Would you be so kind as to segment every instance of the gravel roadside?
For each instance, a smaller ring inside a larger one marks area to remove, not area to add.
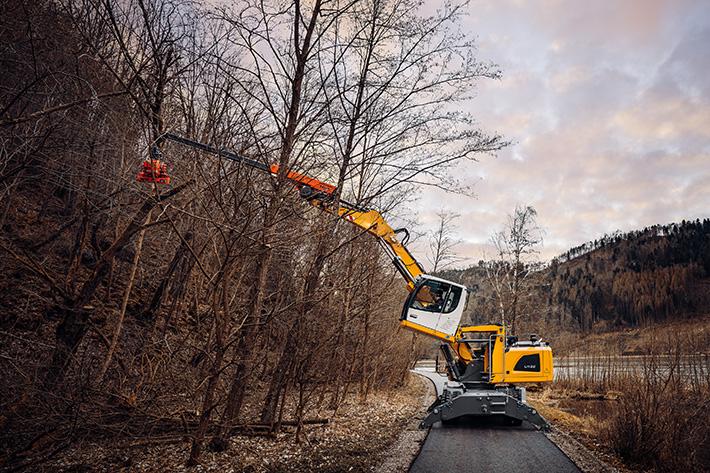
[[[421,404],[423,408],[407,424],[400,434],[383,455],[384,459],[374,470],[377,473],[406,473],[419,453],[428,433],[428,429],[420,429],[419,424],[424,417],[426,407],[430,405],[434,400],[434,392],[431,382],[417,375],[413,377],[422,385]]]
[[[621,471],[603,462],[599,457],[570,435],[562,431],[557,428],[553,427],[552,431],[545,434],[549,440],[555,444],[583,473],[619,473]]]
[[[626,473],[630,471],[622,465],[618,459],[599,448],[590,449],[578,439],[585,438],[589,441],[590,432],[594,430],[594,425],[589,425],[590,419],[575,416],[547,403],[539,394],[535,393],[530,396],[529,402],[552,424],[552,430],[545,435],[577,465],[579,469],[586,473]]]

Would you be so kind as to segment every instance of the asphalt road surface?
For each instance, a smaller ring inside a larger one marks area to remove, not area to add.
[[[541,473],[563,473],[580,471],[566,455],[542,433],[526,423],[519,427],[504,426],[499,419],[487,418],[461,418],[454,424],[442,426],[439,422],[432,427],[418,456],[410,468],[410,473],[462,472]],[[432,374],[416,371],[433,381],[438,392],[440,387]]]

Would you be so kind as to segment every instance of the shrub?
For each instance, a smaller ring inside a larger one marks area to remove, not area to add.
[[[710,441],[707,436],[710,423],[710,390],[707,383],[688,382],[687,357],[683,357],[677,351],[672,357],[652,356],[644,360],[643,375],[619,385],[621,396],[607,425],[605,434],[610,446],[627,462],[658,471],[705,471],[709,460]]]

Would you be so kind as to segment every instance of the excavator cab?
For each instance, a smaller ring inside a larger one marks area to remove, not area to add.
[[[402,325],[413,330],[419,331],[443,340],[450,340],[455,335],[465,307],[467,298],[467,288],[462,285],[424,274],[417,282],[405,303],[401,319]]]

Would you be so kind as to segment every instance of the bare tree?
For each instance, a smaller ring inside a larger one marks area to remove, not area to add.
[[[455,222],[460,215],[442,210],[437,212],[437,226],[430,234],[428,259],[432,267],[432,272],[441,271],[463,260],[463,258],[456,254],[456,247],[461,243],[455,236],[456,229]]]
[[[326,84],[324,92],[328,98],[329,125],[333,130],[335,156],[339,163],[341,191],[357,202],[386,209],[395,208],[414,186],[429,185],[455,192],[466,190],[450,173],[451,167],[460,160],[475,160],[480,154],[493,153],[507,144],[499,135],[490,135],[479,129],[473,117],[461,111],[458,105],[469,99],[479,79],[496,79],[501,75],[496,65],[477,61],[473,39],[461,30],[459,21],[465,10],[466,2],[450,2],[430,18],[417,15],[418,2],[410,0],[398,1],[370,0],[356,3],[332,30],[333,37],[320,54],[323,80]]]
[[[493,235],[491,240],[497,251],[497,259],[486,264],[487,276],[493,288],[502,323],[509,325],[511,333],[515,333],[520,315],[525,316],[530,290],[530,277],[534,268],[535,257],[539,252],[539,246],[542,242],[542,231],[536,222],[537,212],[532,206],[517,206],[512,214],[508,216],[508,220],[503,230]]]

